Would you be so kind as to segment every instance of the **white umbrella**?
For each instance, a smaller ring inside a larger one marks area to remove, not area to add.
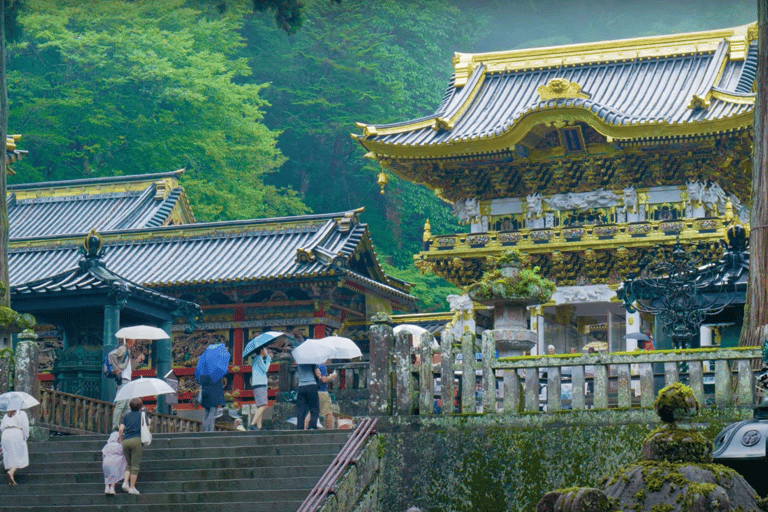
[[[297,364],[322,364],[327,360],[334,357],[336,351],[332,346],[315,339],[307,339],[300,345],[292,350],[292,354]]]
[[[7,393],[0,394],[0,411],[4,411],[30,408],[40,404],[40,402],[32,396],[25,392],[17,391],[5,392]]]
[[[120,339],[130,339],[151,340],[168,339],[170,336],[163,330],[156,327],[145,325],[137,325],[122,328],[115,333],[115,336]]]
[[[115,397],[115,401],[122,400],[128,400],[141,397],[175,393],[172,387],[163,380],[156,378],[141,378],[129,382],[122,386]]]
[[[421,335],[430,331],[422,327],[416,325],[410,324],[402,324],[394,327],[393,332],[395,335],[401,332],[408,332],[412,334],[412,346],[417,348],[421,346]],[[432,348],[434,349],[439,348],[439,345],[433,337]]]
[[[327,344],[333,347],[336,353],[331,357],[334,359],[353,359],[357,357],[362,357],[362,353],[359,348],[351,339],[337,336],[328,336],[317,341]]]

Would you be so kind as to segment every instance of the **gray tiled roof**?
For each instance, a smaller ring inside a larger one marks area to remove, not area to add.
[[[650,58],[594,62],[578,65],[517,69],[506,71],[488,71],[483,63],[474,69],[463,87],[454,87],[454,77],[436,113],[418,120],[374,126],[379,132],[393,127],[395,133],[371,134],[366,140],[390,145],[411,146],[445,145],[497,136],[508,130],[528,114],[555,108],[577,108],[589,110],[605,123],[616,126],[660,123],[674,125],[718,120],[752,112],[754,95],[751,91],[756,69],[757,43],[752,41],[743,60],[729,60],[729,42],[723,39],[714,50]],[[589,98],[559,98],[542,101],[536,89],[555,78],[563,78],[580,85]],[[456,116],[453,129],[437,131],[427,122],[410,129],[406,127],[430,119],[449,119]],[[711,91],[727,93],[728,97],[714,95],[708,108],[689,108],[694,95],[704,96]],[[470,94],[480,76],[485,78],[473,98]]]
[[[132,176],[17,185],[9,186],[8,209],[11,239],[31,237],[84,234],[95,228],[98,232],[160,226],[165,222],[182,194],[183,188],[176,187],[163,197],[156,200],[156,184],[151,180],[166,177],[176,177],[179,172],[152,175]],[[17,195],[24,191],[108,184],[125,183],[132,181],[149,181],[143,190],[44,196],[18,199]]]
[[[86,259],[80,256],[78,265],[60,273],[11,287],[11,292],[15,301],[26,298],[69,297],[73,298],[84,293],[97,293],[107,295],[120,291],[126,291],[133,299],[158,306],[171,313],[187,309],[202,314],[199,307],[193,303],[172,297],[130,281],[113,272],[98,261]]]
[[[264,281],[345,274],[352,276],[369,285],[375,281],[377,288],[401,299],[411,301],[416,299],[390,285],[383,272],[377,276],[366,276],[354,263],[354,253],[365,244],[369,244],[367,226],[357,221],[357,211],[342,213],[256,220],[193,224],[147,229],[100,233],[104,239],[105,254],[103,260],[110,270],[130,281],[152,287],[192,285],[196,284]],[[67,241],[51,237],[47,239],[15,240],[9,252],[11,286],[53,275],[76,266],[79,256],[76,248],[83,243],[81,238],[72,238]]]

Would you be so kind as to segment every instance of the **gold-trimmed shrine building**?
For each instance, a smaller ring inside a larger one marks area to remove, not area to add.
[[[540,355],[551,342],[559,353],[578,350],[591,341],[606,342],[612,351],[636,348],[636,341],[623,336],[652,326],[653,319],[627,313],[616,298],[616,289],[625,277],[637,272],[639,260],[657,244],[704,243],[715,262],[728,227],[734,223],[747,224],[751,182],[752,130],[757,60],[757,24],[729,29],[542,48],[473,54],[457,52],[453,58],[454,71],[442,100],[434,114],[414,120],[382,125],[358,123],[361,132],[352,135],[386,171],[425,187],[453,206],[455,215],[469,227],[469,233],[440,233],[440,226],[425,225],[423,250],[413,258],[418,269],[432,272],[461,287],[476,281],[487,267],[487,258],[512,247],[521,252],[526,263],[557,283],[557,290],[548,304],[537,307],[530,326],[538,331]],[[701,327],[701,345],[736,343],[743,307],[731,308],[729,317]],[[656,329],[656,341],[664,347],[663,333]]]
[[[347,333],[345,325],[364,323],[376,313],[413,313],[417,299],[409,294],[409,285],[385,274],[378,261],[366,224],[360,221],[362,209],[332,213],[219,222],[196,222],[179,179],[183,171],[164,173],[14,185],[8,186],[10,237],[9,262],[11,301],[20,312],[33,312],[42,325],[39,329],[42,379],[48,383],[56,378],[57,368],[70,353],[77,367],[79,381],[95,380],[87,389],[59,389],[72,393],[98,397],[103,350],[116,342],[105,338],[98,310],[82,322],[69,321],[86,309],[75,300],[103,286],[102,280],[125,280],[128,305],[141,294],[146,304],[160,304],[170,310],[175,303],[199,305],[203,313],[190,333],[183,314],[177,320],[149,314],[149,306],[112,308],[115,326],[157,322],[172,335],[166,361],[179,378],[180,400],[191,399],[196,389],[193,372],[198,355],[211,343],[225,343],[232,356],[227,391],[233,394],[236,403],[248,403],[253,397],[248,381],[251,366],[242,357],[243,346],[256,335],[275,329],[300,340]],[[95,228],[101,241],[100,270],[96,276],[84,273],[80,249],[89,231]],[[154,350],[148,350],[150,358],[134,375],[154,376],[161,359],[153,360]],[[69,303],[72,309],[64,320],[46,309],[46,303]],[[368,337],[355,337],[364,352],[368,351]]]

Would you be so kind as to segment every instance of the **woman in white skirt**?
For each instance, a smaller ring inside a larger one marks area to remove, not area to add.
[[[28,447],[26,442],[29,436],[29,422],[26,414],[21,408],[21,402],[19,402],[9,404],[9,410],[7,411],[0,424],[0,431],[2,431],[2,445],[4,466],[7,471],[7,477],[10,485],[15,485],[16,482],[14,477],[17,469],[28,467],[29,463]]]

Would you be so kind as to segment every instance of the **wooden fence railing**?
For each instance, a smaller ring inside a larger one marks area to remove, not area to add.
[[[756,401],[755,378],[750,364],[761,357],[761,348],[749,348],[641,351],[609,354],[534,356],[499,359],[494,357],[494,342],[492,333],[488,331],[481,336],[479,353],[473,335],[464,335],[458,344],[451,334],[446,334],[438,352],[431,349],[432,335],[423,334],[420,348],[412,349],[410,335],[402,333],[395,337],[394,372],[395,391],[393,412],[402,415],[417,414],[421,415],[480,412],[495,414],[512,414],[589,409],[652,407],[658,389],[675,382],[682,382],[691,387],[701,405],[720,407],[727,405],[750,406]],[[433,364],[420,364],[423,360]]]
[[[107,434],[111,432],[112,416],[114,409],[113,403],[48,389],[42,389],[38,423],[51,429],[59,432],[71,434],[79,434],[96,433]],[[203,422],[176,416],[164,415],[152,411],[148,413],[151,424],[151,430],[155,433],[188,432],[195,432],[200,431]],[[216,426],[216,430],[230,430],[222,426]]]

